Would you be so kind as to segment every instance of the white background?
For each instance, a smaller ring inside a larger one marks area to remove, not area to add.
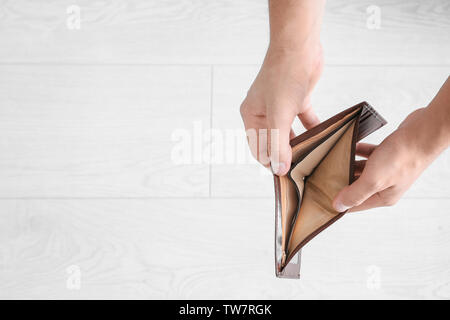
[[[242,129],[239,106],[260,65],[268,42],[268,17],[266,0],[208,0],[148,1],[140,0],[0,1],[0,298],[335,298],[450,298],[450,156],[448,150],[430,167],[396,206],[346,216],[317,237],[303,251],[302,280],[275,279],[273,252],[274,201],[272,179],[255,164],[174,164],[170,156],[174,143],[170,138],[175,129],[191,130],[199,120],[203,128]],[[326,66],[312,100],[321,120],[366,99],[390,122],[367,140],[380,143],[415,108],[426,106],[448,76],[450,69],[450,1],[364,0],[334,0],[327,3],[322,35]],[[377,5],[381,11],[380,29],[367,28],[367,7]],[[81,11],[81,29],[70,28],[68,6],[77,5]]]

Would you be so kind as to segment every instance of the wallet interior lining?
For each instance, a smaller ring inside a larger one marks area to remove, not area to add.
[[[304,242],[309,236],[335,218],[339,213],[333,208],[332,203],[333,199],[342,188],[349,184],[349,175],[351,160],[351,151],[355,121],[354,119],[337,132],[330,138],[316,149],[319,154],[328,148],[328,152],[313,170],[313,171],[306,176],[303,189],[300,206],[294,223],[289,241],[288,250],[288,258],[295,254],[296,248]],[[319,150],[321,146],[324,150]],[[299,184],[298,179],[295,184]],[[302,172],[300,167],[299,171]]]
[[[288,176],[280,177],[280,186],[283,190],[282,207],[282,240],[283,264],[287,263],[298,250],[299,245],[317,228],[331,220],[338,213],[330,206],[334,195],[327,195],[328,191],[323,192],[322,183],[315,178],[309,181],[316,171],[343,137],[350,136],[350,143],[347,137],[343,143],[347,148],[340,147],[339,150],[344,149],[349,156],[351,152],[352,133],[355,125],[355,119],[358,109],[343,118],[319,133],[293,146],[293,159],[296,163],[292,167]],[[346,165],[347,169],[345,173],[347,178],[343,186],[348,184],[349,171],[349,160],[346,155],[332,155],[327,166],[333,166],[338,157],[346,160],[338,160]],[[311,213],[319,211],[318,218],[302,212],[306,211],[301,209],[300,203],[303,197],[308,208],[312,209]],[[333,174],[333,170],[321,169],[315,176],[322,176],[321,172],[327,172],[328,176]],[[325,184],[336,177],[324,177]],[[305,193],[306,189],[312,190]],[[339,191],[341,187],[339,182]],[[323,199],[327,199],[324,203]]]

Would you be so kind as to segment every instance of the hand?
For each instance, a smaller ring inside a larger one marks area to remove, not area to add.
[[[356,154],[369,159],[357,161],[355,172],[357,180],[342,190],[335,198],[333,204],[337,211],[342,212],[350,208],[350,211],[359,211],[377,207],[394,205],[435,158],[448,146],[448,142],[435,144],[433,137],[437,134],[433,125],[435,120],[431,110],[427,108],[416,110],[405,119],[396,131],[389,136],[378,146],[361,143],[357,144]]]
[[[300,119],[305,128],[309,129],[319,123],[318,118],[313,111],[310,101],[311,92],[320,77],[323,66],[323,58],[321,44],[317,43],[304,50],[286,50],[269,48],[265,60],[240,109],[246,130],[256,129],[256,139],[249,139],[250,148],[254,157],[266,167],[271,166],[274,173],[282,176],[287,173],[291,163],[292,153],[289,141],[294,135],[291,126],[296,116]],[[278,129],[278,137],[275,139],[271,137],[272,129]],[[264,135],[262,129],[267,129],[268,136]]]

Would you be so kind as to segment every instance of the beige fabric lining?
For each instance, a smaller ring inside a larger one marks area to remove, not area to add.
[[[288,251],[290,253],[303,241],[316,230],[323,226],[336,216],[339,212],[335,211],[332,205],[333,199],[342,188],[349,184],[349,176],[351,151],[355,119],[341,129],[315,150],[322,149],[313,154],[305,163],[299,162],[303,165],[293,171],[299,172],[296,176],[295,182],[302,187],[303,181],[299,183],[302,173],[307,173],[316,162],[320,162],[313,172],[309,171],[308,179],[305,182],[303,195],[299,212],[292,230],[292,235],[289,242]],[[327,147],[329,151],[321,161],[319,156],[326,152]],[[331,142],[336,140],[335,144]]]
[[[297,212],[296,212],[299,200],[296,189],[296,185],[286,176],[282,176],[278,178],[280,182],[281,205],[282,211],[281,216],[282,238],[282,251],[286,252],[288,238],[292,224],[292,222]],[[317,143],[330,133],[337,129],[350,118],[354,117],[358,110],[354,111],[316,135],[292,147],[292,161],[296,162],[309,147]],[[303,183],[303,178],[300,185],[300,187]],[[300,195],[303,191],[301,189]]]

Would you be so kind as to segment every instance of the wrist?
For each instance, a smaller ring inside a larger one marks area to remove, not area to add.
[[[282,40],[278,38],[278,39],[270,41],[267,53],[276,55],[281,56],[299,56],[318,55],[316,54],[322,51],[321,43],[319,39],[297,40]]]
[[[294,68],[302,66],[305,71],[313,71],[317,64],[323,60],[323,56],[322,47],[319,41],[316,42],[308,43],[302,46],[277,45],[271,44],[268,49],[266,54],[265,61],[270,64],[286,63],[291,64]]]
[[[413,148],[420,158],[433,160],[449,146],[449,136],[450,134],[448,124],[442,120],[441,116],[437,113],[429,105],[429,107],[416,110],[410,116],[416,118],[412,120],[416,123],[408,129],[409,133],[407,137],[409,148]]]
[[[270,47],[280,50],[285,50],[299,52],[312,45],[319,43],[321,24],[325,0],[288,1],[281,0],[274,0],[269,2],[270,43]]]
[[[446,106],[436,105],[432,102],[429,106],[424,109],[424,125],[427,126],[428,132],[430,132],[429,138],[429,142],[436,151],[440,153],[450,146],[450,119],[448,111]]]

